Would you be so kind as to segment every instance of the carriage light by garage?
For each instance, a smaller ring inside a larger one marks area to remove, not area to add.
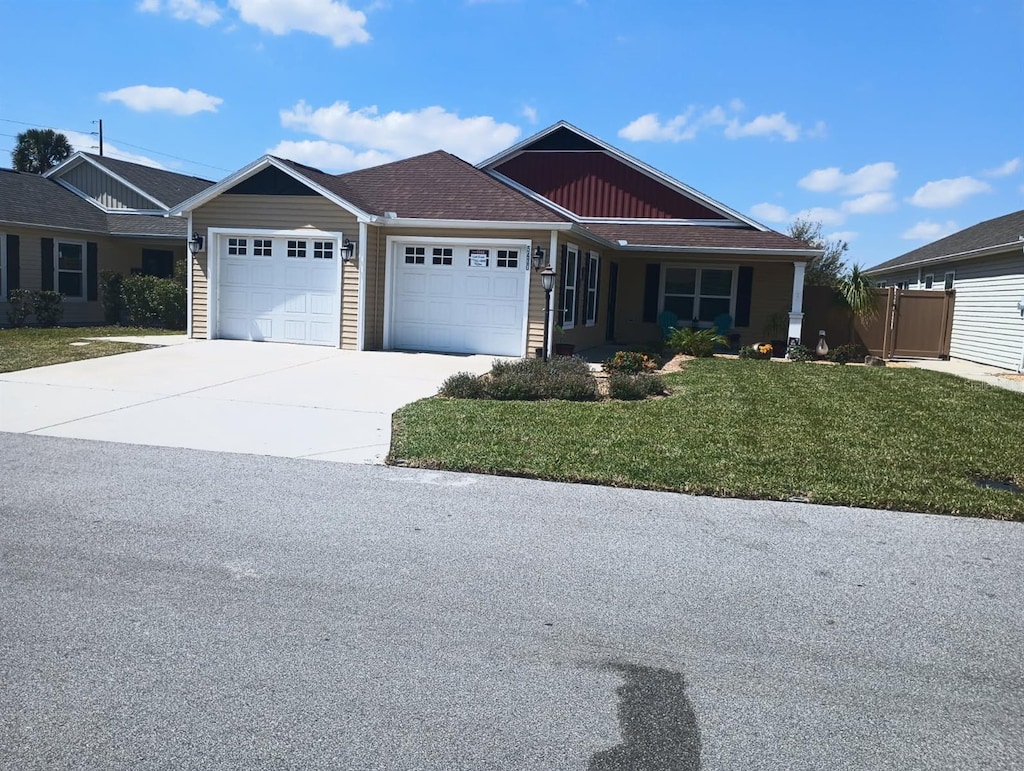
[[[532,257],[532,263],[535,270],[540,270],[544,264],[545,254],[543,249],[538,246]]]
[[[343,262],[348,263],[354,259],[357,243],[348,239],[345,239],[342,246],[341,255]]]
[[[203,250],[204,244],[204,237],[198,234],[198,232],[194,232],[191,239],[188,242],[188,246],[190,253],[194,256]]]

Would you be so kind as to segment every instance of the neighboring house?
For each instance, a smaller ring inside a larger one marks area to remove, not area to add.
[[[167,215],[170,208],[213,184],[206,180],[105,157],[79,152],[43,175],[0,169],[0,321],[5,320],[7,295],[11,289],[56,290],[64,294],[64,323],[101,323],[104,317],[98,289],[100,271],[171,276],[175,260],[186,259],[187,222]]]
[[[223,337],[326,345],[352,349],[395,349],[525,356],[558,339],[583,349],[609,342],[625,344],[659,340],[658,315],[666,309],[703,326],[728,313],[744,343],[762,339],[766,319],[780,312],[789,314],[789,337],[800,337],[804,268],[820,252],[767,228],[562,121],[475,167],[443,151],[336,176],[267,155],[171,210],[189,218],[188,230],[203,240],[190,270],[190,335],[199,338]],[[544,291],[530,258],[539,254],[558,273],[552,328],[544,341]]]
[[[1021,372],[1024,371],[1024,311],[1019,304],[1024,301],[1024,210],[983,222],[875,266],[866,272],[882,286],[895,286],[906,289],[955,290],[949,356]]]

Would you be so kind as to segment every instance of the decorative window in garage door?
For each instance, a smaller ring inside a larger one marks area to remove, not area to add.
[[[413,247],[405,247],[405,264],[425,264],[425,247]]]
[[[469,249],[468,266],[472,268],[484,268],[489,267],[489,249],[474,249]]]
[[[272,256],[272,243],[271,239],[253,239],[253,256],[264,256],[268,257]]]
[[[287,240],[287,258],[303,259],[306,258],[307,250],[307,242],[303,240]]]
[[[518,268],[518,250],[513,250],[499,249],[497,252],[497,260],[496,258],[497,267],[502,268]]]
[[[322,259],[329,260],[333,259],[334,241],[313,241],[313,259]]]
[[[432,251],[432,261],[433,265],[450,266],[453,264],[453,248],[434,248]]]
[[[247,238],[235,238],[233,237],[228,239],[228,255],[247,255]]]

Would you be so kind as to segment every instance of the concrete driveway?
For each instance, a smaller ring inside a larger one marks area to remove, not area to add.
[[[172,447],[358,463],[381,463],[389,450],[391,413],[405,404],[433,394],[448,375],[458,371],[486,372],[494,357],[388,352],[354,352],[308,346],[218,340],[195,342],[0,375],[0,431]]]

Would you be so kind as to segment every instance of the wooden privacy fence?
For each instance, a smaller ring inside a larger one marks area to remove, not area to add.
[[[876,306],[874,315],[851,320],[851,313],[830,287],[805,287],[804,303],[803,344],[813,347],[817,343],[819,331],[824,329],[829,346],[851,343],[861,344],[873,355],[888,359],[899,357],[922,358],[949,358],[955,291],[915,290],[901,290],[894,287],[876,289]]]

